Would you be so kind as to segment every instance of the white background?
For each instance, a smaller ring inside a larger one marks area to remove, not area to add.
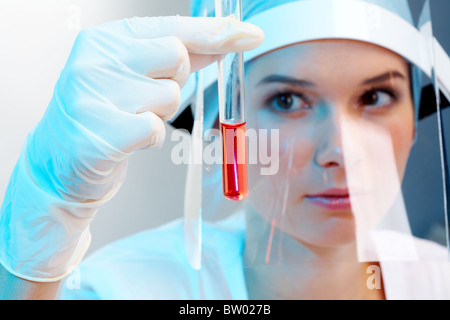
[[[0,203],[2,202],[10,174],[19,155],[22,144],[27,134],[41,118],[52,95],[53,88],[64,65],[80,27],[84,28],[100,24],[107,21],[136,16],[181,15],[189,15],[189,0],[4,0],[0,0],[0,192]],[[150,150],[137,153],[130,159],[129,172],[126,182],[117,196],[100,211],[92,225],[93,240],[90,252],[110,241],[143,230],[156,226],[181,215],[183,206],[183,192],[185,180],[185,167],[174,165],[170,159],[170,150],[174,143],[167,140],[162,150]],[[431,0],[436,34],[446,50],[450,51],[448,16],[450,12],[449,0]],[[172,129],[168,127],[168,138]]]

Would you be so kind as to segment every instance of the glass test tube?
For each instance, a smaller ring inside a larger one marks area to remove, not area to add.
[[[223,179],[223,192],[226,197],[231,200],[243,200],[248,194],[248,174],[247,151],[244,88],[244,62],[242,53],[229,53],[218,61],[218,84],[219,114],[222,142],[222,155],[223,163],[222,167]],[[242,11],[241,0],[215,0],[216,17],[226,17],[232,15],[237,19],[242,21]]]

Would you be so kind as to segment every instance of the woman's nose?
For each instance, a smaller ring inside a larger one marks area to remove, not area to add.
[[[317,128],[317,145],[315,153],[315,161],[317,165],[323,168],[343,168],[344,166],[343,148],[342,141],[342,128],[343,124],[340,116],[336,112],[332,112],[326,116],[326,117]]]

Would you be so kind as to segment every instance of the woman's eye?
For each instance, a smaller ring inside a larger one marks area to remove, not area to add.
[[[285,112],[289,112],[303,110],[307,109],[311,106],[305,101],[305,99],[299,95],[295,94],[287,93],[283,93],[275,96],[276,97],[271,98],[269,102],[271,106],[278,111]]]
[[[361,105],[365,106],[378,107],[390,105],[393,101],[394,97],[393,93],[385,91],[379,90],[371,90],[364,93],[361,98]]]

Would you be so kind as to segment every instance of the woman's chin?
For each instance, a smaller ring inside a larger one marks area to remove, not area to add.
[[[353,214],[350,212],[335,212],[331,214],[328,212],[314,212],[314,218],[308,219],[306,223],[301,221],[289,223],[288,227],[285,231],[290,234],[293,238],[298,240],[303,243],[306,243],[318,248],[336,248],[349,245],[356,242],[356,226]]]

